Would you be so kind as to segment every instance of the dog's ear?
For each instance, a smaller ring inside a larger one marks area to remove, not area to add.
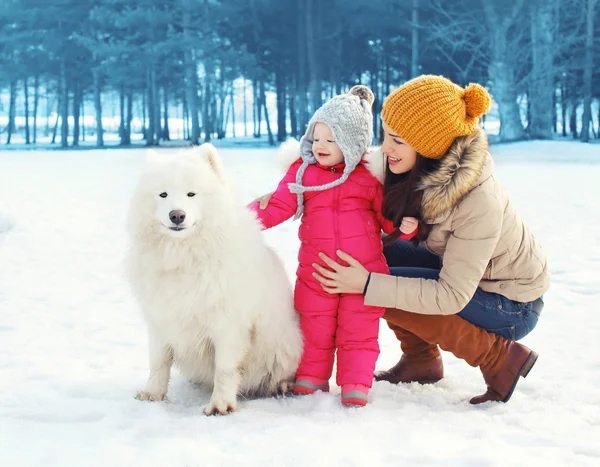
[[[216,148],[212,144],[208,143],[205,143],[195,148],[195,150],[203,159],[207,161],[213,172],[218,176],[222,178],[224,174],[221,163],[221,159]]]

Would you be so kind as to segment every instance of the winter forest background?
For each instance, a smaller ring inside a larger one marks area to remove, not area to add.
[[[235,137],[237,141],[277,143],[291,136],[300,137],[312,112],[328,98],[360,82],[375,90],[375,129],[379,129],[379,113],[383,99],[394,88],[414,76],[425,73],[442,74],[461,84],[480,82],[491,91],[495,104],[484,124],[494,141],[570,138],[586,141],[600,138],[600,1],[592,0],[127,0],[0,0],[0,141],[7,144],[72,147],[84,144],[101,146],[159,145],[171,140],[198,142]]]

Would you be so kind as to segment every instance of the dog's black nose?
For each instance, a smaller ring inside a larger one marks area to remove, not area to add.
[[[173,224],[178,225],[182,223],[185,219],[186,215],[184,211],[180,210],[174,210],[169,213],[169,215],[170,219]]]

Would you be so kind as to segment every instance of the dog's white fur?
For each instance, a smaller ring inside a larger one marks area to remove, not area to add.
[[[279,258],[263,241],[259,222],[253,213],[236,200],[227,182],[216,149],[209,143],[199,147],[166,154],[150,153],[132,201],[128,220],[131,244],[127,260],[129,281],[141,307],[148,328],[150,363],[150,373],[145,389],[135,396],[143,400],[163,400],[167,392],[171,366],[176,365],[185,377],[212,389],[212,395],[205,414],[225,414],[237,409],[237,395],[241,393],[257,396],[274,395],[290,389],[302,350],[302,340],[292,296],[292,288]],[[177,232],[169,214],[175,210],[185,211],[185,219]]]

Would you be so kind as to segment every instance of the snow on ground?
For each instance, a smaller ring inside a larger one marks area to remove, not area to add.
[[[337,386],[330,393],[300,398],[243,401],[239,412],[229,417],[206,418],[201,411],[209,396],[175,373],[170,390],[170,403],[144,403],[133,399],[134,390],[143,387],[147,376],[147,345],[144,324],[121,273],[121,259],[126,248],[125,227],[128,204],[145,151],[141,150],[0,152],[0,466],[131,466],[298,465],[302,466],[423,465],[497,466],[512,465],[600,465],[600,317],[598,305],[600,298],[600,147],[573,143],[532,143],[493,146],[498,172],[517,207],[548,252],[553,283],[539,325],[523,342],[540,353],[539,361],[527,379],[521,381],[510,403],[470,407],[468,398],[485,390],[480,371],[445,353],[446,378],[432,386],[375,384],[368,407],[361,409],[342,409]],[[235,178],[244,202],[273,188],[280,177],[271,150],[223,150],[224,164]],[[283,257],[291,279],[295,270],[297,246],[296,225],[289,222],[265,234]],[[382,323],[379,369],[389,368],[400,357],[399,347],[390,330]]]

